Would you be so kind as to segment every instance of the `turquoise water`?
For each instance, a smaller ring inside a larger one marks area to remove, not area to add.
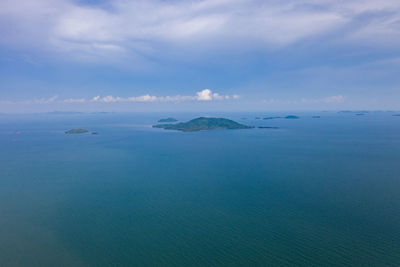
[[[263,117],[288,114],[97,114],[56,115],[52,114],[18,115],[0,115],[0,266],[120,266],[124,265],[165,266],[248,266],[283,265],[312,266],[352,265],[365,266],[400,265],[400,117],[394,117],[389,111],[358,116],[351,114],[326,113],[300,114],[299,120],[252,120],[258,116]],[[199,115],[214,115],[230,118],[249,125],[277,126],[281,129],[224,130],[184,133],[150,128],[160,118],[172,116],[182,120],[190,119]],[[78,127],[88,128],[100,134],[65,135],[63,131]],[[319,119],[311,118],[312,115],[321,115]]]

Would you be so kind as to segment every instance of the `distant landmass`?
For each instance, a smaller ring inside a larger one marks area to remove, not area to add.
[[[187,122],[174,124],[161,124],[152,126],[155,128],[162,128],[168,130],[176,130],[186,132],[191,132],[205,130],[229,129],[246,129],[255,128],[252,126],[247,126],[228,119],[222,118],[212,118],[200,117],[195,119],[194,119]]]
[[[175,122],[178,120],[176,119],[171,117],[167,117],[169,118],[166,118],[158,120],[158,122]]]
[[[67,134],[78,134],[90,132],[88,130],[80,128],[74,128],[76,129],[72,129],[65,132]]]
[[[275,116],[262,118],[265,120],[280,119],[284,118],[285,119],[299,119],[300,117],[293,115],[289,115],[285,117]]]
[[[279,127],[275,127],[263,126],[259,126],[256,128],[263,129],[279,129]]]
[[[80,114],[84,114],[83,112],[71,111],[51,111],[53,112],[48,112],[48,114],[59,115],[71,115]]]
[[[295,115],[289,115],[284,118],[286,119],[298,119],[301,118]]]
[[[268,117],[262,118],[265,120],[278,119],[283,117],[275,116],[273,117]]]
[[[312,118],[322,118],[319,116],[312,116]]]
[[[400,114],[394,114],[391,116],[399,116],[400,118]]]

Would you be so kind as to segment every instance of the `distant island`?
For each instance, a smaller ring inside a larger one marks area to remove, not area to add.
[[[284,118],[286,119],[299,119],[300,117],[293,115],[289,115]]]
[[[78,134],[90,132],[88,130],[80,128],[74,128],[76,129],[72,129],[65,132],[67,134]]]
[[[178,120],[176,119],[171,117],[167,117],[169,118],[166,118],[158,120],[158,122],[163,122],[161,123],[166,122],[175,122]]]
[[[262,118],[265,120],[278,119],[283,117],[275,116],[273,117],[268,117]]]
[[[263,129],[279,129],[279,127],[275,127],[263,126],[259,126],[256,128]]]
[[[399,116],[400,118],[400,114],[394,114],[391,116]]]
[[[285,117],[276,116],[268,117],[263,118],[263,120],[267,120],[278,119],[283,119],[281,118],[288,119],[299,119],[300,117],[293,115],[289,115]]]
[[[312,118],[322,118],[319,116],[312,116]]]
[[[152,126],[155,128],[162,128],[168,130],[176,130],[186,132],[191,132],[205,130],[229,129],[246,129],[255,128],[252,126],[247,126],[228,119],[222,118],[212,118],[200,117],[195,119],[194,119],[187,122],[174,124],[160,124]]]
[[[49,114],[58,115],[69,115],[84,114],[83,112],[71,111],[54,111],[50,112],[46,112]]]

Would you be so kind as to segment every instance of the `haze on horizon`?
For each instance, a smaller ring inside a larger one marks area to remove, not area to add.
[[[195,111],[340,110],[344,109],[385,110],[400,110],[400,0],[321,0],[293,0],[285,1],[257,0],[253,1],[239,0],[150,1],[104,0],[1,0],[0,5],[0,112],[41,112],[57,110],[97,111]]]

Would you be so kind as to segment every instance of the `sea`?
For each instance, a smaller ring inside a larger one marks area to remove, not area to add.
[[[400,117],[389,111],[359,113],[349,112],[159,113],[76,113],[60,112],[36,114],[0,114],[0,266],[400,266]],[[173,117],[180,121],[186,121],[200,116],[228,118],[247,125],[275,127],[279,129],[253,129],[183,132],[152,128],[160,118]],[[83,134],[65,134],[65,130],[83,127],[91,132]],[[297,115],[298,119],[279,118],[263,120],[263,117]]]

